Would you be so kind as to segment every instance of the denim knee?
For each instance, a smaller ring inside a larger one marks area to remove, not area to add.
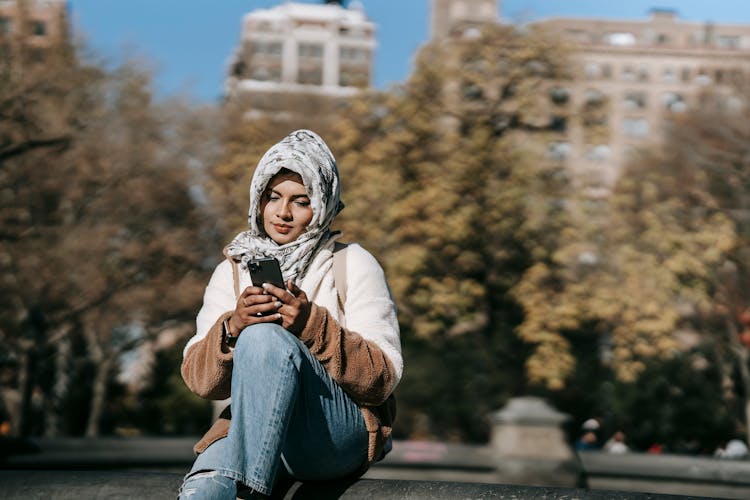
[[[269,364],[275,366],[277,362],[295,357],[295,354],[299,352],[300,344],[298,339],[280,325],[273,323],[264,323],[249,326],[244,329],[240,335],[235,346],[234,357],[234,363],[235,367],[246,362],[253,364],[256,370],[259,364]]]
[[[237,492],[237,486],[234,480],[223,476],[215,471],[201,471],[186,478],[179,492],[179,500],[206,500],[235,499]]]

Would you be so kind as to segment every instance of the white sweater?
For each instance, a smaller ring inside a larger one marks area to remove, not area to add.
[[[358,244],[349,244],[344,252],[346,256],[346,301],[344,305],[345,315],[338,306],[338,294],[334,286],[333,267],[333,238],[320,249],[310,265],[306,275],[298,285],[315,304],[326,308],[337,321],[348,330],[355,332],[376,344],[386,355],[393,366],[396,386],[402,375],[403,365],[400,342],[400,336],[395,304],[391,296],[383,270],[375,258]],[[222,314],[235,309],[236,303],[232,265],[228,260],[224,260],[216,268],[205,291],[203,303],[196,320],[196,333],[188,342],[183,352],[184,356],[190,347],[204,337]],[[240,270],[239,290],[243,290],[252,283],[248,272]]]

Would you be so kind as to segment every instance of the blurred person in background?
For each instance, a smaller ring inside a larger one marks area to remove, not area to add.
[[[598,450],[600,447],[598,434],[600,430],[601,426],[598,420],[594,418],[589,418],[581,425],[581,434],[575,443],[575,451],[583,451]]]
[[[296,130],[266,152],[254,172],[250,187],[249,229],[237,235],[224,251],[226,259],[217,266],[206,289],[195,335],[186,344],[181,372],[188,387],[201,397],[217,400],[231,398],[231,404],[194,448],[198,456],[180,491],[180,499],[234,499],[238,493],[260,499],[290,480],[325,480],[359,475],[388,452],[395,404],[392,394],[402,375],[402,359],[396,310],[382,268],[371,254],[357,244],[341,245],[329,227],[342,207],[337,163],[327,145],[313,131]],[[253,283],[249,271],[251,260],[273,256],[279,261],[286,288],[266,283]]]
[[[625,435],[623,431],[618,430],[606,441],[603,447],[603,450],[609,453],[616,454],[621,454],[626,453],[630,451],[629,447],[625,444]]]
[[[748,458],[749,450],[745,442],[741,439],[736,438],[730,440],[715,450],[714,456],[717,458],[741,460]]]

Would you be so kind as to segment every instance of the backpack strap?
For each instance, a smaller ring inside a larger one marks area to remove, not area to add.
[[[238,264],[234,259],[230,258],[230,262],[232,266],[234,287],[235,299],[236,301],[239,297],[240,293],[239,284],[239,275]]]
[[[227,248],[225,248],[223,252],[224,256],[230,263],[232,267],[235,298],[236,301],[240,295],[239,284],[239,273],[237,261],[233,258],[227,254]]]
[[[344,304],[346,303],[347,287],[346,253],[347,244],[337,241],[334,242],[333,255],[333,263],[334,285],[337,292],[339,307],[342,312],[344,312]]]

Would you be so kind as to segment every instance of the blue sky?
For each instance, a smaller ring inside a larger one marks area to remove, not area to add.
[[[135,54],[147,60],[155,70],[157,90],[161,96],[183,93],[200,102],[212,102],[219,97],[228,59],[238,42],[242,15],[257,8],[268,8],[285,2],[279,0],[69,0],[75,31],[86,40],[89,47],[106,60],[116,61],[126,54]],[[655,7],[675,9],[682,20],[750,24],[750,0],[736,0],[501,0],[501,15],[504,19],[519,22],[554,16],[645,19],[650,9]],[[412,56],[429,35],[429,0],[362,0],[368,17],[378,25],[378,44],[374,72],[374,85],[382,89],[406,79],[411,69]],[[318,3],[318,0],[298,0],[307,3]]]

